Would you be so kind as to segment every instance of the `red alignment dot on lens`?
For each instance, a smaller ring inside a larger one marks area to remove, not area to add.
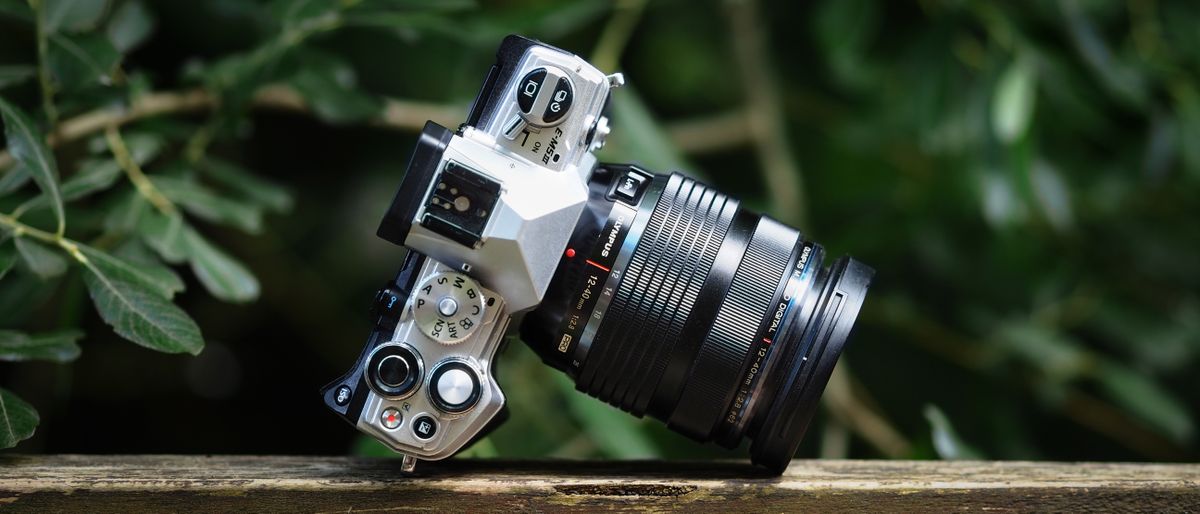
[[[572,248],[568,248],[565,254],[567,258],[572,258],[574,257],[576,253],[574,249]]]

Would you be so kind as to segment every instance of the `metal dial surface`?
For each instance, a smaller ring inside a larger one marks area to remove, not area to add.
[[[484,316],[485,302],[480,286],[468,276],[454,272],[441,272],[427,278],[418,288],[412,306],[414,319],[420,331],[431,339],[443,344],[455,344],[469,337],[478,327]]]

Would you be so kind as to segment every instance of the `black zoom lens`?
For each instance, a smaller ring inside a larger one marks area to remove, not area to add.
[[[738,201],[683,175],[656,175],[631,166],[603,165],[592,176],[588,206],[576,228],[542,304],[522,321],[521,335],[547,363],[570,374],[579,389],[640,417],[648,413],[696,440],[736,447],[744,436],[751,438],[751,461],[781,473],[795,454],[860,308],[874,270],[846,256],[825,268],[823,247],[803,239],[798,231],[774,220],[740,208]]]

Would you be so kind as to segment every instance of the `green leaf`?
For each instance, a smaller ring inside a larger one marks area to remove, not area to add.
[[[292,30],[303,29],[304,25],[320,18],[337,17],[338,6],[334,2],[305,0],[276,0],[267,5],[267,9],[270,15],[281,23],[284,30]]]
[[[110,41],[119,52],[126,53],[139,45],[147,39],[154,29],[155,21],[152,15],[141,0],[127,0],[114,13],[106,28],[106,32]]]
[[[0,17],[6,17],[23,22],[32,23],[33,19],[33,13],[26,1],[16,0],[0,0]]]
[[[80,171],[61,184],[61,194],[64,201],[70,201],[83,198],[95,192],[111,187],[121,175],[121,170],[115,161],[96,160],[85,161],[81,166]],[[43,194],[30,199],[21,205],[21,209],[28,211],[49,206],[49,198]]]
[[[995,339],[996,347],[1020,359],[1025,363],[1038,370],[1053,383],[1064,383],[1085,375],[1093,362],[1092,355],[1076,341],[1065,334],[1053,329],[1037,324],[1026,318],[1017,318],[999,322],[995,329]]]
[[[61,30],[78,31],[84,31],[94,28],[104,13],[108,0],[42,0],[42,7],[46,32],[53,35]]]
[[[579,394],[568,378],[560,374],[554,374],[554,379],[564,394],[569,412],[581,425],[589,436],[608,456],[625,459],[642,459],[659,457],[660,453],[656,445],[640,427],[641,421],[616,408],[588,395]]]
[[[984,219],[991,225],[998,228],[1004,227],[1026,219],[1028,214],[1025,204],[1012,185],[1010,175],[989,169],[980,172],[981,181],[980,185],[981,205]]]
[[[106,208],[107,212],[104,219],[104,228],[107,234],[114,235],[124,235],[139,231],[144,215],[150,208],[148,202],[135,190],[128,190]]]
[[[144,165],[159,155],[167,144],[164,135],[139,131],[120,134],[133,160],[140,165]],[[100,135],[91,139],[88,145],[89,151],[98,156],[111,157],[111,151],[106,136]]]
[[[138,212],[136,222],[138,231],[141,235],[144,242],[158,253],[165,261],[175,264],[185,261],[189,253],[184,236],[185,226],[182,216],[178,215],[167,216],[149,207],[147,203],[138,196],[133,202],[133,211]]]
[[[0,388],[0,448],[10,448],[16,446],[19,442],[32,436],[40,420],[36,411],[27,403],[6,389]]]
[[[65,258],[56,251],[38,242],[32,240],[27,237],[16,237],[14,240],[16,248],[26,266],[39,278],[46,279],[60,275],[66,271],[67,265]]]
[[[79,171],[62,184],[62,193],[64,200],[69,201],[79,199],[101,190],[108,189],[121,177],[122,171],[119,165],[114,160],[106,160],[92,159],[81,164]]]
[[[66,91],[72,91],[96,84],[109,85],[113,84],[113,76],[121,57],[110,41],[103,35],[95,33],[69,36],[55,35],[50,37],[48,57],[50,68],[60,87]]]
[[[108,276],[143,287],[156,293],[166,299],[170,299],[176,293],[184,290],[184,284],[180,277],[169,268],[160,264],[142,262],[134,263],[91,247],[79,243],[79,249],[95,267]]]
[[[0,88],[2,88],[25,81],[35,76],[36,72],[36,67],[28,65],[0,65]]]
[[[296,75],[288,81],[302,96],[320,119],[332,123],[346,123],[366,120],[378,116],[382,108],[382,103],[359,88],[353,67],[346,61],[329,53],[313,51],[307,51],[296,54],[300,67]]]
[[[924,415],[931,427],[931,435],[934,447],[940,457],[946,460],[957,460],[961,459],[972,460],[982,459],[980,452],[964,442],[957,434],[949,420],[941,410],[933,405],[925,405]]]
[[[193,320],[181,309],[155,291],[141,284],[130,282],[112,274],[102,266],[89,261],[84,274],[84,280],[97,311],[101,317],[120,336],[141,346],[166,353],[186,353],[197,354],[202,350],[204,343],[199,329]]]
[[[17,252],[13,244],[11,244],[7,241],[0,241],[0,280],[10,271],[17,261]]]
[[[18,163],[7,170],[0,170],[0,195],[8,194],[21,188],[31,179],[30,175],[22,164]]]
[[[293,203],[293,195],[288,189],[275,183],[259,177],[236,164],[206,156],[202,170],[215,182],[250,200],[276,212],[284,213],[291,210]]]
[[[233,226],[249,233],[259,233],[262,227],[262,212],[260,208],[221,196],[199,183],[181,178],[156,176],[151,179],[155,186],[171,201],[181,206],[188,212],[200,218],[211,222]]]
[[[184,233],[191,268],[204,287],[216,298],[231,302],[246,302],[256,299],[261,291],[258,281],[244,265],[214,246],[193,229],[185,228]]]
[[[660,172],[680,171],[699,178],[696,174],[697,169],[689,165],[671,142],[633,88],[626,86],[621,88],[620,95],[614,94],[611,101],[613,129],[607,144],[602,151],[603,159],[619,162],[637,162]]]
[[[58,182],[58,170],[53,156],[46,147],[44,136],[36,130],[29,118],[15,106],[0,97],[0,113],[5,125],[5,134],[9,151],[15,160],[20,163],[42,190],[49,198],[55,214],[59,231],[66,225],[62,199]]]
[[[1048,222],[1057,230],[1064,231],[1072,227],[1074,219],[1070,190],[1058,170],[1045,161],[1037,160],[1032,167],[1030,177],[1034,195]]]
[[[80,351],[77,341],[84,336],[80,330],[64,330],[31,336],[21,332],[6,330],[0,330],[0,361],[19,361],[42,360],[63,363],[72,361],[79,357]]]
[[[1022,55],[1012,63],[999,80],[992,101],[992,127],[999,140],[1005,143],[1012,143],[1024,135],[1028,129],[1034,110],[1036,95],[1035,85],[1036,79],[1036,71],[1031,58]]]
[[[1191,440],[1195,432],[1195,426],[1187,407],[1170,391],[1163,387],[1150,377],[1115,363],[1106,363],[1099,368],[1097,378],[1109,396],[1122,407],[1177,442],[1184,443]]]

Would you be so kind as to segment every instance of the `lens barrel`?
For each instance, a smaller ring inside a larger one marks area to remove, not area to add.
[[[588,207],[577,225],[542,304],[526,316],[521,326],[522,337],[547,363],[573,376],[578,389],[641,417],[648,413],[689,437],[733,447],[750,436],[752,461],[781,473],[797,449],[860,308],[873,270],[845,256],[829,268],[823,268],[824,250],[784,224],[741,208],[738,201],[681,174],[657,175],[632,166],[603,164],[592,174]]]

